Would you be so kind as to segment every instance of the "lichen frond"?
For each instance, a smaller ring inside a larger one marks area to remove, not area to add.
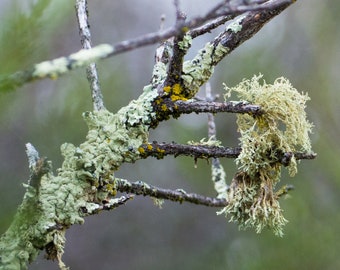
[[[242,150],[236,161],[239,171],[234,178],[228,192],[229,205],[223,210],[231,221],[237,222],[242,230],[251,226],[257,232],[261,232],[263,228],[267,227],[273,230],[276,235],[283,236],[282,228],[288,222],[283,216],[278,200],[279,196],[274,190],[280,179],[281,171],[279,160],[281,153],[301,151],[311,152],[311,144],[309,136],[313,125],[306,119],[305,104],[309,98],[307,94],[301,94],[284,78],[279,78],[272,84],[260,83],[262,75],[254,76],[251,80],[243,80],[238,86],[230,88],[226,87],[227,93],[224,97],[229,98],[232,92],[236,92],[239,98],[253,104],[259,105],[265,113],[257,116],[243,114],[237,116],[238,129],[241,135],[240,142]],[[297,162],[293,156],[288,168],[290,176],[294,176],[297,171]]]
[[[226,87],[227,91],[226,97],[230,96],[231,92],[236,92],[239,98],[253,104],[260,105],[265,113],[259,116],[254,117],[246,114],[238,115],[237,122],[239,130],[241,134],[240,143],[242,147],[242,152],[236,161],[240,169],[252,175],[256,174],[259,168],[266,167],[275,161],[275,156],[279,153],[300,151],[311,152],[311,144],[309,136],[313,125],[306,119],[305,104],[309,98],[307,94],[300,94],[290,83],[286,78],[279,78],[275,80],[274,84],[259,83],[263,75],[254,76],[251,80],[243,80],[240,84],[235,87],[230,88]],[[295,159],[293,158],[289,166],[290,175],[293,176],[297,171]]]
[[[259,233],[265,228],[271,229],[276,235],[281,236],[283,235],[283,227],[288,221],[283,216],[278,200],[278,196],[273,191],[273,184],[269,176],[260,174],[256,177],[251,177],[243,172],[239,172],[234,177],[228,191],[228,206],[222,210],[229,217],[229,221],[238,223],[240,229],[254,228],[257,233]]]

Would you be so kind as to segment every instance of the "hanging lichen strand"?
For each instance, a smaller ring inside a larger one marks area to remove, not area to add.
[[[267,227],[273,230],[276,235],[283,236],[282,228],[288,222],[283,216],[278,200],[280,193],[274,191],[276,184],[280,181],[281,169],[280,159],[283,153],[291,153],[299,151],[311,152],[311,145],[309,137],[313,125],[306,119],[305,102],[310,99],[307,94],[300,94],[290,83],[287,79],[283,78],[276,79],[273,85],[268,84],[264,81],[260,83],[262,75],[255,76],[250,80],[244,80],[238,85],[232,88],[226,87],[227,92],[224,98],[229,98],[232,92],[236,92],[237,97],[252,104],[260,105],[265,113],[259,116],[255,116],[244,114],[237,116],[238,129],[241,135],[240,142],[243,151],[236,160],[239,171],[232,180],[227,196],[230,204],[222,211],[233,221],[239,224],[240,229],[253,228],[258,232]],[[297,162],[293,155],[288,166],[290,176],[294,176],[297,171]]]

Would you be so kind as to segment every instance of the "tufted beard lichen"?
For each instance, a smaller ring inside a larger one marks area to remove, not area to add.
[[[311,145],[309,137],[313,125],[306,119],[305,104],[309,98],[307,94],[299,93],[286,78],[277,78],[273,84],[260,83],[262,75],[254,76],[251,80],[243,80],[238,86],[230,88],[226,87],[227,92],[224,98],[229,98],[232,92],[236,93],[239,98],[253,104],[260,105],[264,113],[256,116],[245,114],[237,115],[238,130],[241,134],[240,143],[242,150],[236,161],[238,172],[233,179],[227,194],[228,204],[222,211],[228,216],[230,221],[237,222],[240,229],[254,228],[257,233],[261,232],[264,228],[269,228],[278,236],[283,236],[283,226],[288,222],[283,216],[278,200],[280,196],[275,190],[276,185],[280,181],[281,171],[280,156],[284,153],[293,153],[298,151],[311,152]],[[289,176],[294,176],[297,172],[297,164],[294,154],[288,166]]]

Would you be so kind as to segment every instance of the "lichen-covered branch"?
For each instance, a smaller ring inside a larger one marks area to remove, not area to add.
[[[236,158],[241,153],[241,148],[224,147],[211,145],[200,145],[198,142],[197,145],[188,145],[173,143],[161,143],[153,142],[151,143],[143,144],[137,149],[140,153],[142,158],[146,158],[150,156],[161,159],[168,155],[171,155],[175,157],[180,156],[189,156],[195,159],[208,159],[213,157]]]
[[[110,210],[122,205],[133,197],[131,194],[149,196],[158,200],[163,199],[224,208],[222,212],[226,213],[230,220],[238,222],[242,228],[253,227],[259,232],[265,227],[271,227],[277,234],[282,235],[282,226],[286,223],[278,203],[278,198],[288,192],[290,186],[285,186],[278,191],[274,190],[279,180],[281,165],[288,166],[292,175],[296,172],[296,159],[314,159],[308,135],[312,126],[306,119],[304,106],[307,96],[299,94],[285,79],[279,79],[272,85],[260,84],[257,77],[234,88],[226,88],[228,94],[231,90],[239,93],[241,102],[215,102],[208,96],[207,101],[198,101],[194,99],[199,88],[210,79],[216,65],[233,50],[260,30],[263,25],[290,5],[293,1],[274,0],[268,1],[251,1],[247,4],[234,6],[231,1],[222,1],[205,14],[186,21],[180,13],[177,0],[177,24],[168,29],[112,45],[104,44],[91,48],[86,9],[86,1],[80,0],[76,3],[82,42],[84,49],[67,57],[63,57],[34,65],[31,69],[0,79],[0,88],[18,86],[32,80],[48,77],[54,78],[76,68],[85,66],[104,58],[150,44],[162,42],[156,52],[156,60],[150,84],[145,86],[140,96],[114,114],[104,108],[95,69],[89,71],[95,111],[83,113],[83,117],[88,127],[88,132],[83,143],[77,146],[66,142],[60,147],[64,160],[62,166],[53,173],[50,160],[41,159],[32,145],[27,144],[27,153],[31,172],[24,199],[9,229],[0,239],[0,269],[26,269],[28,263],[35,259],[40,250],[45,249],[49,259],[58,259],[61,270],[66,268],[61,259],[65,242],[65,232],[71,225],[84,223],[84,216],[95,214],[103,210]],[[213,158],[212,177],[218,197],[212,198],[179,190],[164,189],[139,182],[132,183],[115,177],[115,173],[123,163],[132,163],[151,156],[161,159],[166,155],[181,155],[204,159]],[[156,127],[160,121],[188,113],[209,113],[209,140],[185,144],[149,142],[149,130]],[[237,112],[241,146],[233,148],[225,147],[217,140],[212,113]],[[242,14],[213,40],[205,45],[193,59],[183,62],[184,57],[190,47],[193,38],[240,14]],[[222,157],[235,158],[239,169],[230,186],[226,186],[224,171],[217,160]],[[117,191],[129,194],[117,198]]]
[[[232,15],[238,15],[252,10],[252,15],[247,15],[246,24],[240,21],[232,27],[227,29],[224,36],[212,46],[207,47],[209,53],[213,47],[214,55],[208,54],[213,61],[209,69],[216,65],[226,54],[234,49],[244,41],[248,39],[252,36],[269,20],[278,14],[295,1],[291,0],[272,0],[270,1],[262,1],[266,3],[261,5],[255,3],[242,6],[235,6],[229,3],[223,1],[210,11],[203,16],[199,16],[191,19],[184,23],[178,24],[170,28],[153,33],[148,34],[129,40],[118,43],[114,45],[104,44],[98,45],[88,50],[81,50],[66,57],[62,57],[52,60],[39,63],[24,71],[19,71],[10,75],[4,75],[0,77],[0,89],[13,89],[31,81],[44,78],[55,78],[64,74],[73,69],[86,66],[101,59],[103,59],[144,46],[162,42],[183,32],[183,29],[193,29],[200,26],[209,21],[223,16]],[[196,81],[189,78],[193,76],[193,69],[187,71],[189,77],[187,77],[185,87],[189,89],[191,82]],[[195,84],[195,89],[208,80],[202,78],[199,82]],[[217,45],[221,42],[225,48],[223,49]],[[212,61],[207,62],[207,58],[203,58],[208,65]],[[236,35],[226,34],[230,31]]]
[[[138,147],[138,151],[140,152],[141,158],[154,157],[158,159],[162,159],[166,156],[171,155],[175,157],[180,156],[189,156],[198,159],[221,158],[236,158],[240,155],[242,151],[242,147],[226,147],[215,145],[219,143],[212,140],[209,142],[198,142],[196,143],[192,142],[188,145],[173,143],[160,143],[156,142],[148,143],[143,144]],[[306,159],[313,159],[316,157],[316,153],[294,152],[289,152],[285,153],[281,152],[277,152],[275,157],[271,156],[273,163],[277,162],[285,166],[289,165],[292,158],[297,160]]]
[[[229,187],[227,183],[226,182],[226,174],[224,169],[220,162],[219,158],[217,157],[213,157],[212,160],[211,168],[211,172],[212,180],[214,184],[214,187],[218,195],[216,196],[219,198],[226,198],[227,192]],[[213,141],[216,141],[216,126],[215,122],[214,115],[213,113],[208,113],[208,138]],[[207,83],[206,86],[205,90],[206,94],[206,99],[208,102],[212,102],[213,100],[211,91],[211,87],[210,83]]]
[[[251,11],[241,16],[232,23],[217,37],[213,41],[206,44],[192,60],[184,62],[183,66],[183,70],[180,82],[172,85],[165,85],[164,89],[164,96],[170,97],[173,101],[178,100],[185,100],[193,98],[196,94],[201,86],[209,80],[214,71],[214,67],[227,55],[230,53],[241,44],[250,38],[256,33],[270,20],[279,14],[290,5],[293,1],[269,1],[262,5],[260,10]],[[262,10],[265,6],[267,9]],[[211,13],[219,13],[215,11]]]
[[[224,112],[233,113],[250,114],[254,116],[264,113],[260,106],[251,104],[245,101],[229,102],[220,102],[200,101],[190,100],[186,101],[180,100],[174,100],[171,98],[157,98],[154,103],[155,110],[157,113],[157,122],[163,121],[169,119],[170,115],[177,119],[181,114],[202,113],[220,113]],[[156,126],[157,123],[153,124]]]

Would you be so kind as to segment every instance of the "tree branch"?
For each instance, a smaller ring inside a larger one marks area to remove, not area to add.
[[[165,30],[147,34],[137,38],[121,42],[114,45],[102,44],[86,51],[81,50],[66,57],[61,57],[53,60],[42,62],[25,71],[19,71],[13,74],[0,77],[0,89],[13,89],[33,80],[45,78],[49,77],[54,78],[64,74],[73,69],[85,66],[93,62],[141,47],[157,43],[179,34],[186,28],[191,29],[198,27],[209,21],[222,16],[233,15],[238,15],[252,10],[252,13],[248,14],[244,22],[240,22],[241,31],[235,31],[234,35],[226,34],[232,28],[228,28],[220,38],[214,42],[216,47],[219,43],[228,49],[228,53],[256,33],[266,22],[278,14],[291,4],[294,0],[270,0],[261,5],[257,4],[252,4],[241,6],[234,6],[223,1],[205,15],[196,17],[182,24],[176,25]],[[227,53],[220,55],[215,54],[210,56],[213,58],[212,64],[216,65]],[[200,82],[200,86],[206,81]],[[236,42],[231,41],[234,38]]]
[[[174,143],[159,143],[155,142],[143,144],[137,149],[140,153],[142,158],[146,158],[150,156],[160,159],[164,158],[164,156],[171,155],[175,157],[180,156],[188,156],[193,157],[196,159],[223,158],[237,158],[242,151],[241,147],[237,147],[233,148],[220,146],[208,145],[197,143],[197,145],[186,145]],[[293,153],[276,153],[276,162],[282,163],[282,165],[287,166],[294,155],[296,160],[307,159],[312,159],[316,158],[316,153],[308,153],[297,152]]]
[[[164,156],[171,155],[175,157],[180,156],[188,156],[193,157],[196,159],[208,159],[213,157],[236,158],[241,153],[241,148],[237,147],[236,148],[228,147],[213,146],[201,145],[186,145],[174,143],[158,143],[154,141],[154,142],[146,144],[142,144],[138,149],[141,154],[142,159],[151,156],[161,160]]]
[[[260,5],[261,9],[248,12],[245,15],[241,16],[232,23],[217,37],[212,42],[207,44],[191,61],[186,61],[184,65],[182,78],[183,82],[181,93],[178,95],[189,99],[195,96],[201,86],[209,80],[213,72],[215,66],[227,55],[244,42],[252,37],[256,33],[270,20],[279,14],[290,5],[294,1],[269,1],[262,5]]]
[[[78,21],[80,37],[81,37],[81,42],[83,49],[91,49],[92,47],[90,27],[89,25],[88,18],[87,0],[76,0],[76,12]],[[92,99],[94,110],[100,110],[105,109],[103,98],[100,87],[97,69],[95,63],[90,63],[88,67],[86,68],[87,78],[90,84],[91,91],[92,95]]]
[[[212,207],[224,207],[228,205],[227,201],[225,199],[221,199],[208,197],[193,193],[188,193],[181,189],[172,190],[168,189],[165,189],[153,186],[140,181],[132,183],[124,179],[120,179],[116,178],[115,181],[116,185],[116,189],[121,192],[132,193],[136,195],[140,195],[153,197],[158,199],[162,199],[169,200],[181,203],[185,202]]]
[[[39,154],[30,143],[26,146],[31,173],[24,199],[10,227],[0,239],[0,266],[25,269],[28,262],[32,261],[42,249],[46,249],[49,259],[58,259],[62,269],[67,268],[61,261],[65,239],[65,232],[71,225],[82,223],[84,216],[95,214],[102,210],[110,210],[123,204],[134,196],[129,195],[116,198],[116,191],[181,202],[186,202],[215,207],[223,207],[231,205],[233,201],[225,199],[228,186],[223,182],[225,178],[223,169],[218,160],[220,157],[236,158],[243,152],[240,147],[233,148],[220,146],[216,138],[216,130],[212,113],[227,112],[249,114],[253,116],[261,116],[265,113],[260,106],[243,102],[213,102],[208,92],[206,101],[192,101],[200,86],[209,80],[217,64],[233,50],[260,30],[263,25],[295,1],[272,0],[268,1],[253,1],[249,4],[234,6],[231,1],[222,1],[204,15],[185,21],[179,10],[176,0],[177,23],[173,27],[113,45],[103,44],[92,48],[86,9],[86,0],[77,0],[77,13],[83,50],[68,56],[37,64],[27,71],[22,71],[0,79],[0,87],[12,87],[21,85],[32,80],[48,77],[55,78],[75,68],[86,66],[98,60],[140,47],[162,41],[156,53],[156,60],[150,85],[145,86],[141,95],[114,114],[105,109],[102,99],[95,67],[89,68],[88,75],[91,86],[94,108],[94,112],[85,112],[83,116],[89,130],[85,141],[78,146],[68,143],[62,144],[61,149],[64,160],[61,167],[54,176],[49,160],[39,158]],[[152,156],[160,159],[167,155],[177,156],[181,155],[204,159],[213,158],[212,175],[218,197],[212,198],[193,193],[187,193],[181,189],[173,190],[156,187],[139,181],[134,183],[113,176],[123,163],[132,163],[140,159]],[[198,113],[209,113],[209,141],[182,145],[174,143],[148,143],[150,128],[154,128],[159,122],[169,118],[193,112]],[[183,58],[190,46],[191,39],[221,25],[226,21],[246,11],[211,42],[207,43],[194,59],[183,63]],[[282,153],[271,149],[267,149],[275,153],[268,153],[268,167],[281,162],[285,166],[293,164],[292,159],[312,159],[317,156],[313,153]],[[240,172],[239,184],[254,180],[246,172]],[[287,186],[278,191],[277,197],[286,194],[291,187]],[[267,150],[259,157],[267,159]],[[174,36],[174,41],[166,40]],[[240,211],[236,204],[235,210]]]
[[[224,169],[220,162],[219,158],[215,157],[212,158],[211,170],[212,180],[214,184],[214,187],[218,195],[218,198],[226,198],[227,192],[229,187],[226,182],[226,174]],[[216,141],[216,126],[214,116],[214,114],[210,113],[208,113],[208,136],[209,140],[210,140]],[[211,92],[211,86],[209,82],[206,85],[206,99],[208,102],[212,102],[213,100]]]
[[[251,104],[245,101],[241,101],[235,102],[236,101],[224,102],[196,101],[192,100],[185,101],[181,100],[176,100],[173,96],[168,98],[164,97],[159,97],[153,102],[154,110],[156,113],[156,117],[154,121],[151,126],[153,128],[157,127],[158,123],[165,120],[169,119],[170,116],[177,118],[182,114],[199,113],[219,113],[224,112],[233,113],[250,114],[254,116],[259,116],[264,113],[260,106]]]

